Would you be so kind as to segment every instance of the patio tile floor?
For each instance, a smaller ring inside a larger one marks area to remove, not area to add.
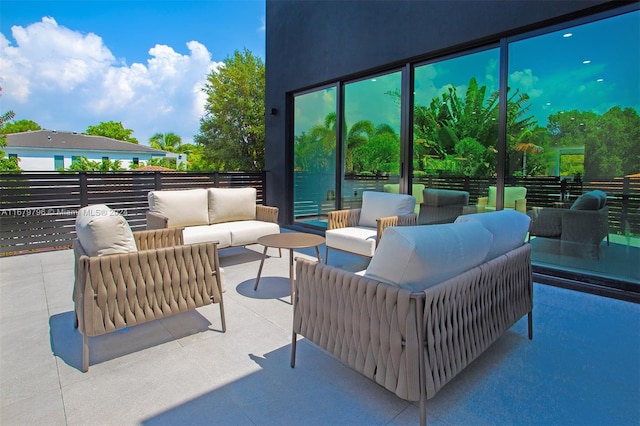
[[[277,250],[270,250],[258,291],[252,291],[262,251],[261,246],[220,250],[220,261],[225,271],[227,332],[222,334],[218,306],[211,306],[91,339],[91,363],[88,373],[80,373],[82,336],[73,328],[73,252],[68,250],[0,258],[0,425],[246,425],[385,425],[418,424],[418,405],[399,399],[303,339],[299,341],[296,368],[289,368],[291,333],[287,253],[277,258]],[[534,340],[526,338],[526,319],[519,322],[427,404],[428,422],[433,425],[531,424],[558,425],[640,425],[640,305],[538,284],[534,288]],[[332,251],[329,263],[354,271],[366,268],[365,259]],[[312,249],[299,252],[299,256],[315,257]]]

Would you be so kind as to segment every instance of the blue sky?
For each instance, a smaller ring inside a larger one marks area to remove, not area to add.
[[[16,120],[27,119],[35,121],[46,129],[81,132],[102,121],[122,121],[126,127],[134,130],[133,136],[144,144],[155,132],[174,132],[189,143],[198,132],[205,98],[200,90],[209,72],[217,69],[222,61],[236,50],[246,49],[265,60],[265,0],[230,0],[182,1],[120,0],[102,1],[92,0],[58,1],[3,0],[0,4],[0,85],[3,89],[0,101],[0,111],[14,110]]]

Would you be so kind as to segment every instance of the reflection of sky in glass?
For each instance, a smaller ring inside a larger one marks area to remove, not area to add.
[[[324,89],[314,92],[296,96],[294,102],[294,135],[299,136],[304,132],[308,132],[311,128],[317,125],[324,125],[326,116],[332,112],[336,112],[336,87]]]
[[[601,114],[616,105],[633,108],[640,112],[640,12],[633,12],[624,15],[564,30],[511,43],[509,53],[509,86],[529,95],[530,113],[535,116],[540,126],[546,126],[548,115],[567,110],[592,111]],[[415,68],[415,104],[427,106],[452,84],[456,87],[458,96],[464,98],[471,77],[475,77],[480,86],[487,85],[486,98],[498,88],[498,73],[499,51],[495,48]],[[399,104],[386,92],[400,90],[401,82],[400,71],[372,79],[346,85],[346,112],[349,125],[366,118],[376,124],[387,123],[399,132]],[[330,92],[323,90],[305,95],[305,99],[296,98],[296,134],[322,122],[327,113],[335,110],[335,89]],[[315,113],[303,113],[307,101]],[[562,36],[571,32],[571,38]]]
[[[492,49],[427,65],[416,67],[415,71],[414,86],[415,90],[414,101],[416,105],[429,106],[433,98],[438,97],[443,93],[447,91],[452,84],[456,89],[458,97],[464,98],[471,78],[475,78],[479,86],[486,86],[485,100],[492,93],[499,89],[498,73],[499,53],[498,49]]]
[[[557,112],[575,109],[603,114],[613,106],[630,107],[640,111],[640,11],[512,43],[509,52],[509,85],[530,96],[530,111],[536,118],[540,126],[546,126],[548,116]]]
[[[345,120],[348,127],[360,121],[367,120],[371,121],[375,126],[382,124],[389,124],[399,135],[400,123],[400,106],[399,99],[390,94],[401,90],[401,72],[394,73],[385,75],[345,85]]]

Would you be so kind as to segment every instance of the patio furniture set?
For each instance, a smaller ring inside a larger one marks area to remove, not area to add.
[[[76,278],[73,295],[77,327],[83,336],[83,372],[90,366],[88,338],[214,303],[220,306],[223,333],[226,329],[223,298],[224,280],[218,257],[218,249],[262,243],[264,251],[253,290],[257,289],[268,247],[290,249],[290,276],[293,323],[291,366],[295,365],[297,335],[302,335],[360,373],[407,401],[420,401],[421,424],[426,422],[425,400],[432,397],[524,315],[528,317],[528,338],[532,338],[533,287],[530,245],[525,242],[527,234],[546,213],[538,212],[534,219],[519,211],[516,201],[513,208],[490,213],[468,213],[468,192],[424,189],[420,203],[411,195],[382,192],[363,192],[362,208],[329,212],[324,265],[317,247],[326,239],[313,234],[280,233],[277,208],[258,205],[254,188],[212,188],[149,192],[148,231],[132,232],[124,218],[103,204],[81,208],[76,221],[78,239],[74,243],[76,262]],[[356,274],[327,265],[329,247],[372,258],[367,269]],[[318,262],[297,258],[295,287],[293,248],[315,247]],[[491,195],[484,206],[491,206]]]

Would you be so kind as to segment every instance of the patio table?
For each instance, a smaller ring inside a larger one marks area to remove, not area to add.
[[[257,290],[268,247],[283,249],[289,249],[290,253],[289,266],[291,304],[293,302],[294,284],[293,250],[296,249],[314,247],[315,249],[318,262],[322,263],[320,252],[318,247],[325,242],[325,238],[321,236],[308,233],[293,232],[289,233],[283,233],[266,235],[257,239],[257,243],[263,245],[264,249],[254,288],[254,292]]]

